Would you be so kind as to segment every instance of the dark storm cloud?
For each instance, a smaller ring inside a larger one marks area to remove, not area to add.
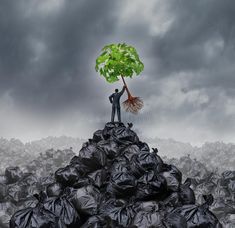
[[[194,77],[192,83],[195,87],[202,86],[222,86],[229,87],[235,82],[235,78],[231,76],[234,72],[233,64],[232,64],[235,54],[235,2],[227,0],[223,1],[202,0],[196,1],[179,0],[177,1],[172,1],[171,10],[170,12],[174,20],[170,28],[165,35],[154,42],[154,50],[153,55],[159,56],[159,67],[164,76],[173,72],[190,71],[196,72],[201,70],[202,72],[202,76]],[[211,72],[203,72],[208,70]]]
[[[115,19],[116,15],[112,11],[114,4],[107,0],[97,1],[59,1],[62,5],[57,11],[48,13],[42,10],[36,10],[42,4],[46,4],[46,1],[34,1],[34,6],[31,1],[12,1],[2,0],[1,5],[0,32],[1,36],[0,45],[0,49],[1,93],[9,91],[16,103],[22,106],[37,109],[43,112],[48,111],[51,109],[71,107],[71,105],[83,105],[85,109],[87,101],[96,106],[91,97],[93,96],[99,96],[98,90],[94,90],[93,80],[90,74],[90,61],[94,61],[91,57],[100,50],[107,36],[111,34],[115,28]],[[92,71],[94,67],[94,63],[92,62]]]

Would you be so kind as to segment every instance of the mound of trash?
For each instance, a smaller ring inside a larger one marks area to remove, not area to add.
[[[151,150],[145,142],[140,141],[137,135],[132,129],[132,123],[126,127],[123,123],[114,122],[106,124],[103,130],[98,130],[94,133],[93,137],[83,144],[78,156],[74,156],[67,165],[56,170],[54,174],[40,178],[35,174],[22,172],[18,167],[8,167],[0,178],[0,227],[21,228],[35,227],[40,228],[75,228],[79,227],[86,228],[121,228],[127,227],[132,228],[136,227],[197,228],[218,228],[222,226],[216,216],[211,212],[209,207],[215,203],[212,194],[202,194],[203,201],[198,204],[193,190],[190,186],[193,181],[189,178],[182,182],[182,174],[178,168],[171,164],[166,164],[158,154],[157,148]],[[230,173],[229,180],[234,177]]]

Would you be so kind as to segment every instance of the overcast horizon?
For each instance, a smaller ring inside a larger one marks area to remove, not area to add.
[[[235,30],[235,1],[227,0],[174,0],[122,0],[118,1],[106,0],[95,1],[75,0],[21,0],[17,1],[1,0],[0,11],[0,137],[8,138],[16,138],[25,142],[47,137],[64,135],[82,138],[88,138],[92,136],[94,131],[103,128],[105,123],[110,121],[111,107],[108,98],[115,88],[122,88],[121,81],[109,85],[95,70],[95,61],[104,45],[112,43],[125,43],[135,47],[145,67],[140,75],[126,80],[133,95],[142,97],[144,101],[144,109],[136,116],[122,111],[122,119],[124,123],[133,122],[135,130],[139,136],[164,139],[171,138],[177,141],[200,145],[206,142],[221,141],[235,143],[235,137]],[[127,98],[124,94],[122,101]]]

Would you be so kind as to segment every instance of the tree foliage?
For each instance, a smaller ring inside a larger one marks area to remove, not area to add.
[[[96,59],[96,64],[95,68],[97,72],[99,72],[101,76],[104,76],[107,82],[112,83],[118,81],[118,76],[121,76],[128,77],[132,78],[133,75],[138,75],[142,72],[144,68],[144,64],[140,61],[139,57],[135,48],[124,43],[120,44],[110,44],[103,47],[101,55]]]

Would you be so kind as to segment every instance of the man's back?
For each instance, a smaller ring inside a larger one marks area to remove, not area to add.
[[[113,93],[112,95],[113,99],[113,105],[120,105],[120,99],[121,95],[120,92],[115,93],[117,92]]]
[[[120,106],[120,98],[124,92],[125,91],[125,87],[123,87],[123,88],[120,92],[116,92],[111,95],[109,99],[111,100],[109,101],[113,101],[111,103],[116,106]]]

